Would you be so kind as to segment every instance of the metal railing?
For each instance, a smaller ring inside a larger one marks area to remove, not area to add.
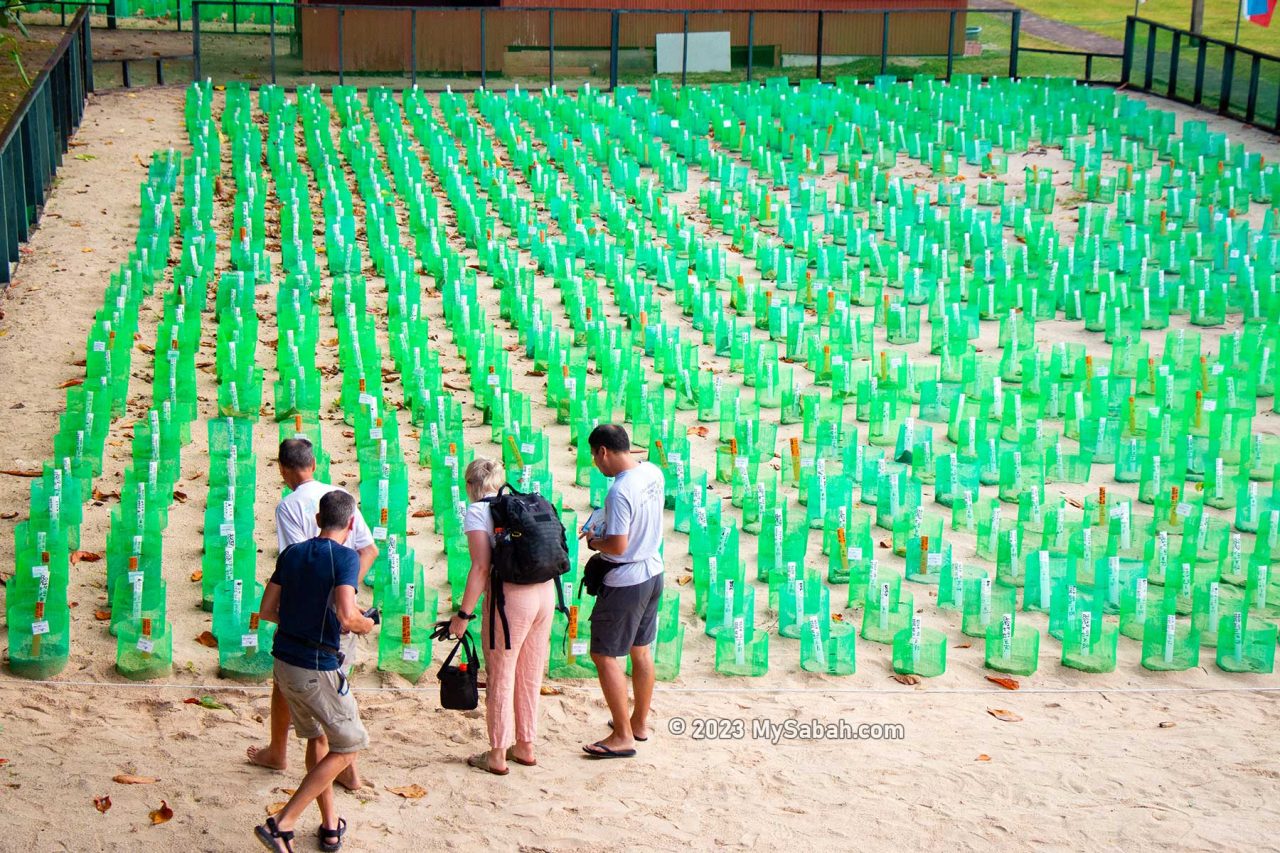
[[[73,18],[68,29],[0,134],[0,286],[7,286],[11,279],[11,266],[19,261],[19,244],[27,240],[32,226],[42,213],[44,202],[71,136],[80,124],[88,92],[93,91],[91,39],[87,9],[81,9]]]
[[[1129,89],[1155,94],[1229,117],[1271,131],[1280,132],[1280,57],[1130,15],[1126,25],[1125,52],[1122,79]]]

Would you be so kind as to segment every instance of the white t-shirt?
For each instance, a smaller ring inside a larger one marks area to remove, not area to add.
[[[478,501],[468,505],[464,518],[464,533],[484,531],[488,533],[491,547],[495,544],[495,530],[492,519],[490,503],[483,501]]]
[[[279,551],[283,551],[287,546],[313,538],[319,534],[316,518],[319,502],[324,495],[332,491],[342,491],[337,487],[311,479],[284,498],[278,503],[275,513]],[[354,551],[375,543],[372,534],[357,507],[354,527],[345,544]]]
[[[606,574],[604,584],[615,588],[636,585],[663,573],[661,550],[665,483],[665,478],[660,468],[646,461],[616,476],[605,498],[605,536],[627,534],[627,549],[620,555],[602,555],[604,559],[616,563],[619,567]]]

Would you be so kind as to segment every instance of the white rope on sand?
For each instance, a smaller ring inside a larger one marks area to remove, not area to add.
[[[667,687],[659,685],[655,689],[656,693],[679,694],[756,694],[779,695],[800,694],[823,695],[876,694],[905,696],[918,695],[1005,695],[1008,691],[984,688],[947,688],[906,690],[902,688],[764,688],[751,686],[733,687]],[[38,680],[0,678],[0,691],[7,686],[27,688],[34,686],[144,689],[219,692],[270,692],[271,684],[207,684]],[[1126,687],[1117,688],[1033,687],[1017,689],[1018,694],[1070,695],[1075,694],[1136,695],[1151,694],[1280,693],[1280,686],[1230,686],[1226,687]],[[359,693],[436,693],[439,686],[408,686],[364,687],[353,685],[352,690]],[[555,685],[557,690],[596,692],[599,688],[593,683],[588,685]]]

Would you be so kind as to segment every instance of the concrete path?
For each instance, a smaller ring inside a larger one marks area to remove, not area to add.
[[[1030,11],[1023,9],[1021,19],[1021,32],[1054,42],[1069,48],[1085,52],[1123,54],[1123,42],[1073,25],[1047,18]],[[1014,10],[1020,8],[1017,4],[1006,0],[977,0],[976,5],[981,8]]]

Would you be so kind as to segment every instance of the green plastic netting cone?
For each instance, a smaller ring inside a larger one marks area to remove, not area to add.
[[[912,674],[924,677],[935,677],[945,672],[947,639],[943,632],[921,626],[919,617],[911,617],[908,626],[897,633],[893,640],[893,670],[901,674]]]
[[[716,642],[715,665],[716,672],[723,675],[756,677],[765,675],[768,670],[769,646],[769,634],[749,626],[741,616],[734,619],[732,630],[721,633]]]
[[[117,635],[117,648],[116,669],[121,675],[132,680],[146,680],[168,676],[172,671],[172,628],[164,623],[154,626],[149,619],[144,618],[139,625],[121,625]]]
[[[980,576],[965,582],[964,595],[962,610],[962,633],[974,637],[985,636],[988,626],[1001,620],[1004,615],[1015,613],[1017,603],[1017,589],[995,584],[990,577]]]
[[[833,675],[850,675],[856,671],[856,632],[852,626],[839,622],[825,621],[815,616],[809,619],[801,634],[800,664],[803,671]]]
[[[434,626],[434,613],[428,618],[424,619],[408,613],[401,612],[384,621],[378,643],[378,660],[377,667],[380,671],[397,673],[411,683],[417,683],[431,663],[431,636]]]
[[[1240,589],[1214,581],[1207,581],[1196,587],[1192,617],[1193,625],[1199,633],[1202,645],[1216,646],[1218,639],[1218,627],[1223,617],[1245,610],[1245,597]]]
[[[551,641],[551,651],[548,664],[548,676],[552,678],[593,678],[596,673],[596,667],[590,656],[590,642],[591,628],[589,615],[590,607],[584,607],[578,604],[569,604],[569,618],[557,615],[553,623]]]
[[[1116,625],[1104,622],[1093,610],[1084,609],[1064,626],[1061,663],[1065,666],[1086,672],[1099,673],[1115,671],[1119,631]]]
[[[46,679],[62,671],[68,662],[70,649],[70,614],[65,597],[65,590],[53,594],[51,598],[42,599],[38,593],[22,594],[10,593],[6,600],[6,614],[9,649],[9,670],[13,675],[33,679]]]
[[[1035,627],[1015,624],[1014,612],[1007,612],[988,626],[985,636],[984,663],[987,668],[1001,672],[1025,676],[1033,674],[1038,668],[1040,633]]]
[[[1273,672],[1277,638],[1277,626],[1273,623],[1265,622],[1243,610],[1223,616],[1219,623],[1216,661],[1219,668],[1227,672],[1268,674]]]
[[[272,674],[274,663],[272,648],[277,625],[259,618],[255,603],[253,612],[246,612],[243,623],[234,630],[228,625],[223,626],[221,632],[217,633],[219,657],[219,676],[227,678],[250,681],[263,681]]]
[[[882,582],[877,592],[868,594],[868,601],[875,600],[878,604],[874,607],[868,606],[865,611],[861,632],[862,639],[887,645],[893,643],[898,633],[909,626],[914,610],[914,600],[912,595],[905,595],[897,603],[890,603],[889,586],[888,582]]]
[[[1149,618],[1146,623],[1142,644],[1142,666],[1148,669],[1176,671],[1188,669],[1199,665],[1200,639],[1193,623],[1189,620],[1180,620],[1174,613]]]

